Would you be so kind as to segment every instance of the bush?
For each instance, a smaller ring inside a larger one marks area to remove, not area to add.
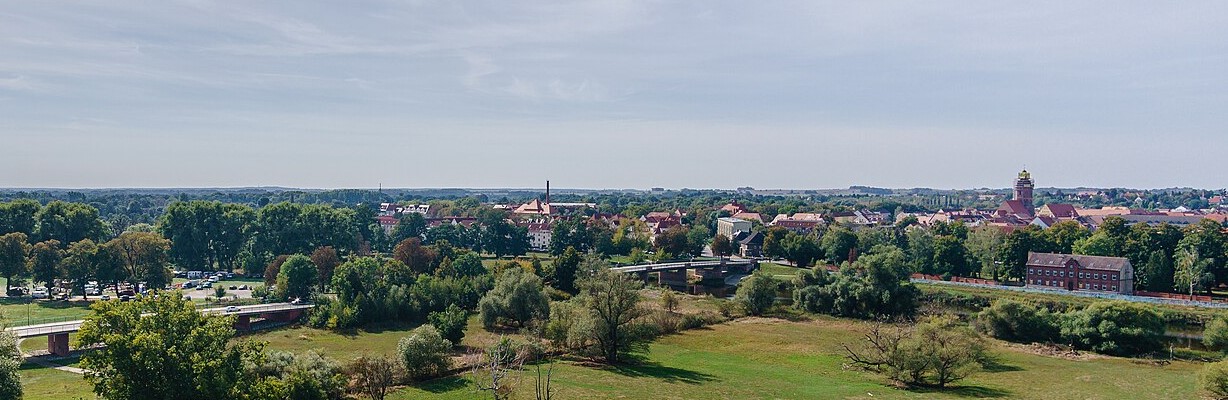
[[[261,364],[250,366],[252,375],[260,379],[279,379],[280,384],[269,386],[279,394],[275,397],[309,400],[314,399],[341,399],[346,387],[347,380],[339,363],[315,351],[298,354],[285,351],[270,351]]]
[[[989,307],[977,314],[974,320],[974,326],[978,331],[999,339],[1016,342],[1025,343],[1054,341],[1058,336],[1059,330],[1057,318],[1046,310],[1030,305],[1009,300],[997,300]]]
[[[1161,339],[1165,331],[1164,321],[1156,312],[1142,305],[1121,301],[1109,302],[1097,302],[1082,310],[1068,313],[1063,316],[1061,327],[1061,337],[1076,347],[1106,354],[1125,356],[1143,354],[1161,349]]]
[[[1206,346],[1212,348],[1223,348],[1228,347],[1228,320],[1223,317],[1217,317],[1207,324],[1203,334],[1203,341]]]
[[[1201,373],[1198,378],[1199,387],[1211,394],[1217,399],[1228,399],[1228,360],[1207,364]]]
[[[750,315],[755,316],[761,315],[769,309],[775,304],[777,292],[779,288],[779,282],[772,276],[760,270],[754,273],[751,277],[742,282],[736,293],[734,300]]]
[[[910,270],[901,251],[893,247],[876,246],[871,252],[851,264],[846,264],[836,273],[830,273],[821,268],[800,272],[795,281],[794,306],[808,312],[867,319],[886,317],[908,317],[916,313],[920,291],[908,281]]]
[[[459,345],[464,336],[464,331],[466,327],[468,314],[463,309],[452,303],[447,309],[441,312],[431,312],[428,316],[428,321],[440,332],[441,336],[450,341],[454,345]]]
[[[893,380],[911,385],[944,387],[949,384],[965,378],[979,369],[988,357],[986,345],[976,332],[966,326],[959,324],[957,319],[951,315],[931,318],[913,327],[893,328],[877,323],[866,335],[863,347],[854,349],[845,344],[846,358],[853,367],[885,374]]]
[[[451,360],[448,353],[453,344],[442,337],[438,331],[431,325],[423,325],[413,330],[410,334],[399,341],[397,349],[401,361],[407,376],[411,379],[418,380],[436,376],[447,371],[451,366]]]
[[[530,320],[549,317],[549,300],[544,291],[542,280],[535,275],[526,273],[521,269],[513,269],[505,271],[498,277],[494,288],[480,300],[478,306],[483,326],[489,329],[504,323],[513,323],[523,328]]]

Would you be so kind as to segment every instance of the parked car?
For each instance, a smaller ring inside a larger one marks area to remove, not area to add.
[[[213,282],[206,282],[200,286],[202,289],[211,288],[213,287]]]
[[[237,286],[233,285],[232,285],[227,288],[230,290],[237,290]]]
[[[238,290],[247,290],[249,289],[248,285],[244,284],[245,285],[239,285]]]
[[[44,288],[35,288],[31,293],[32,298],[37,299],[44,299],[49,297],[48,291]]]

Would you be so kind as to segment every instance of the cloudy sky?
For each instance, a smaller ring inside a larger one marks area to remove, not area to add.
[[[305,187],[534,187],[549,179],[558,187],[831,188],[859,185],[950,188],[1003,187],[1026,165],[1041,186],[1222,187],[1228,139],[1228,2],[1055,2],[587,1],[167,1],[13,1],[0,8],[0,170],[0,187],[195,187],[271,185]]]

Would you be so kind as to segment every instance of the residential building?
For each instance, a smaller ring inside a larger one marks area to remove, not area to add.
[[[1133,294],[1134,272],[1128,259],[1119,257],[1108,257],[1029,252],[1026,265],[1026,285],[1030,287],[1084,291],[1107,292],[1128,295]]]
[[[734,242],[738,249],[738,252],[741,257],[748,258],[753,258],[762,256],[762,250],[764,239],[764,235],[759,232],[743,232],[738,236],[742,236]]]

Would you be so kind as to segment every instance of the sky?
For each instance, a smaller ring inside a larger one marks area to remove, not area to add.
[[[1019,169],[1027,167],[1040,187],[1224,188],[1222,156],[1228,152],[1228,2],[1062,1],[639,1],[376,1],[110,1],[8,1],[0,9],[0,171],[0,187],[221,187],[276,186],[311,188],[524,187],[599,188],[839,188],[851,185],[948,188],[1008,187]]]

